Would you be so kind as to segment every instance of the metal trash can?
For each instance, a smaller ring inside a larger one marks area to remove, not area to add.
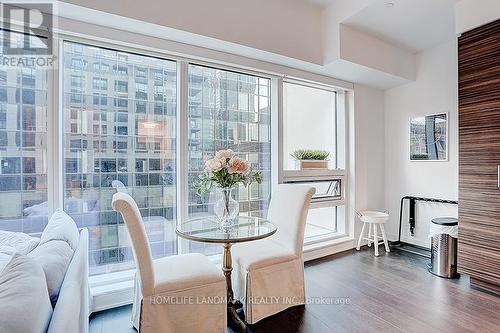
[[[429,272],[437,276],[447,278],[457,278],[460,276],[457,272],[457,244],[458,222],[458,218],[446,217],[441,217],[430,220],[433,225],[431,225],[431,262],[429,266]]]

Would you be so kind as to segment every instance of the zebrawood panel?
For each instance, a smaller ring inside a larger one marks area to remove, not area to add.
[[[491,23],[463,34],[458,40],[459,108],[459,232],[458,261],[459,271],[470,275],[474,285],[496,292],[500,289],[500,190],[497,183],[497,168],[500,163],[500,20]]]
[[[479,248],[492,249],[500,253],[500,242],[497,240],[500,239],[500,224],[491,225],[485,224],[492,220],[488,220],[484,221],[476,216],[462,216],[461,218],[459,232],[459,238],[461,243],[470,244],[476,246]],[[475,223],[478,220],[486,223]]]
[[[459,108],[460,112],[459,125],[461,129],[465,127],[496,127],[500,122],[500,111],[499,107],[500,95],[500,20],[497,21],[463,34],[459,38],[458,62],[459,86]]]
[[[458,245],[459,252],[461,253],[458,264],[461,268],[461,272],[469,275],[474,278],[498,285],[498,281],[500,274],[500,265],[497,264],[500,262],[500,252],[496,249],[490,249],[480,246],[475,242],[471,244],[461,240]],[[484,245],[484,241],[480,243]]]
[[[496,284],[487,283],[489,282],[483,280],[479,280],[475,278],[470,278],[470,285],[478,288],[488,290],[496,294],[500,295],[500,286]]]

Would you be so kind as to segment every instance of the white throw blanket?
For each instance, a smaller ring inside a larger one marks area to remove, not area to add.
[[[15,252],[24,255],[28,254],[30,252],[39,244],[40,240],[39,238],[32,237],[26,234],[18,232],[0,231],[0,252],[5,253],[13,254]]]

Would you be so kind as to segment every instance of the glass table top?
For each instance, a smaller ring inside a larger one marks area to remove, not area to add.
[[[255,217],[241,216],[236,217],[233,227],[228,231],[224,231],[219,228],[217,217],[213,216],[209,216],[190,220],[177,226],[176,232],[180,237],[196,241],[210,243],[232,243],[256,240],[268,237],[275,233],[278,228],[272,223],[265,219]]]

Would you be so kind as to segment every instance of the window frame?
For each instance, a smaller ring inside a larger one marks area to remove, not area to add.
[[[319,198],[312,201],[310,209],[330,207],[335,207],[336,223],[336,231],[306,238],[304,241],[304,247],[311,245],[324,243],[349,236],[351,232],[348,227],[349,224],[347,211],[348,207],[348,195],[350,190],[348,178],[348,172],[349,168],[348,161],[349,144],[348,127],[349,122],[348,117],[348,108],[346,102],[345,91],[336,87],[316,82],[294,78],[280,78],[280,102],[278,106],[279,127],[278,150],[278,181],[280,184],[289,183],[306,183],[315,181],[334,180],[340,181],[340,196],[330,200],[326,200]],[[284,128],[284,90],[283,86],[285,83],[297,85],[311,88],[324,90],[335,93],[335,131],[336,135],[335,146],[335,170],[308,170],[304,171],[298,170],[286,170],[284,158],[284,137],[285,133]],[[344,120],[344,128],[339,128],[339,114]],[[338,167],[343,164],[343,168]],[[339,145],[339,139],[342,140]]]
[[[58,35],[54,40],[54,44],[57,45],[59,57],[56,68],[54,70],[57,74],[57,85],[54,81],[53,90],[57,90],[58,96],[53,96],[57,99],[58,107],[55,111],[60,119],[60,125],[56,135],[57,144],[60,146],[58,160],[54,162],[60,166],[60,173],[53,175],[57,184],[57,190],[54,191],[54,196],[57,196],[57,203],[51,212],[49,209],[49,217],[56,209],[64,209],[65,189],[65,153],[64,149],[65,139],[64,121],[65,117],[64,100],[64,50],[64,43],[67,42],[85,46],[114,50],[122,57],[128,58],[128,54],[133,54],[173,62],[176,67],[178,63],[176,60],[161,54],[144,51],[140,49],[129,49],[113,43],[101,43],[91,39],[75,37],[62,36]],[[95,79],[96,73],[90,72],[90,89],[89,93],[82,92],[82,94],[91,98],[96,97],[95,92],[97,92],[100,99],[107,94],[105,90],[95,90],[92,83]],[[114,123],[116,127],[120,127],[120,122],[117,117],[127,113],[118,111],[114,113],[115,120]],[[106,273],[91,275],[91,277],[122,272],[126,272],[128,270],[118,270],[110,273]],[[109,117],[109,113],[99,108],[101,121],[103,116]],[[92,135],[102,136],[101,135],[111,136],[111,134],[103,134],[105,125],[101,125],[101,132]],[[107,141],[100,141],[100,145],[97,149],[106,149],[102,146],[108,143]],[[113,99],[115,103],[120,96],[116,96],[112,98],[108,96],[107,100]],[[115,142],[118,143],[121,135],[117,132]],[[177,108],[176,119],[176,124],[178,123],[179,111]],[[115,81],[108,81],[108,89],[110,88],[109,83]],[[177,187],[175,192],[179,192],[179,187]],[[179,76],[177,71],[177,84]],[[177,246],[177,254],[180,248]],[[177,237],[177,243],[179,243],[179,238]],[[117,63],[120,64],[124,66],[124,63]],[[141,100],[147,103],[147,100]],[[175,222],[178,223],[178,217]],[[180,152],[176,152],[178,156]],[[173,208],[177,211],[177,207]],[[178,144],[175,148],[178,149]]]
[[[323,75],[319,69],[315,72],[313,67],[310,71],[296,69],[281,62],[272,63],[256,54],[234,54],[229,51],[225,52],[165,39],[152,33],[141,34],[123,29],[119,25],[100,26],[97,31],[94,25],[65,18],[61,29],[53,29],[53,50],[58,59],[63,59],[62,44],[65,40],[74,42],[114,48],[177,61],[178,84],[187,79],[187,64],[191,61],[204,65],[271,78],[271,124],[271,149],[275,152],[279,151],[281,126],[282,82],[284,78],[299,78],[311,82],[321,82],[332,87],[338,87],[344,97],[337,102],[344,105],[346,110],[345,127],[346,146],[345,151],[345,161],[346,171],[350,171],[350,165],[354,168],[354,157],[349,142],[354,142],[353,117],[353,98],[354,84],[346,81]],[[64,189],[63,174],[64,167],[62,134],[63,130],[62,103],[62,80],[63,72],[59,70],[59,60],[53,69],[49,71],[47,82],[47,159],[48,163],[47,184],[47,196],[49,204],[49,215],[63,206]],[[112,307],[131,303],[130,295],[133,285],[135,270],[130,270],[92,276],[89,282],[94,292],[91,311],[103,310]],[[345,233],[348,237],[304,245],[304,259],[309,260],[348,249],[354,233],[354,215],[346,209],[345,216]],[[271,190],[279,183],[280,160],[277,153],[273,153],[271,162],[273,166],[271,175],[272,179]],[[177,120],[185,122],[180,115],[179,110],[187,108],[187,88],[182,94],[178,88]],[[352,207],[354,198],[354,178],[350,175],[344,183],[351,186],[345,197],[347,207]],[[111,286],[117,283],[127,283],[126,293]],[[178,169],[182,171],[182,154],[178,148]],[[187,143],[178,135],[178,146],[187,148]],[[178,207],[187,207],[187,202],[177,199]],[[209,259],[215,263],[220,262],[220,256],[214,256]],[[179,182],[177,194],[187,193],[187,190],[181,191]],[[82,60],[78,65],[84,67],[89,65]],[[183,174],[178,171],[178,178]]]
[[[188,99],[188,67],[189,63],[230,71],[262,77],[270,79],[271,85],[270,99],[271,127],[271,143],[272,159],[271,192],[282,180],[282,160],[281,155],[282,139],[277,133],[282,133],[283,81],[299,82],[314,85],[344,93],[348,88],[337,88],[333,85],[325,84],[270,72],[249,69],[242,65],[235,65],[202,59],[191,56],[183,56],[163,50],[152,49],[145,46],[125,44],[120,42],[114,42],[85,34],[61,33],[57,31],[54,35],[54,51],[63,60],[63,50],[62,46],[65,41],[87,44],[99,47],[110,48],[120,51],[155,57],[177,62],[177,173],[176,177],[177,185],[177,224],[188,216],[187,212],[188,194],[187,181],[188,137],[188,121],[187,117]],[[48,189],[49,215],[63,207],[64,194],[63,121],[63,104],[62,85],[63,71],[59,68],[61,59],[55,68],[49,71],[48,84],[48,101],[47,130],[49,171],[47,175]],[[348,128],[349,124],[347,102],[347,98],[337,99],[337,103],[345,103],[345,169],[339,176],[343,176],[343,184],[344,202],[347,210],[347,184],[349,142]],[[350,234],[349,229],[348,212],[346,212],[344,225],[337,234],[326,238],[317,239],[312,242],[305,242],[305,246],[311,244],[323,243],[327,244],[329,240],[340,238]],[[185,240],[178,239],[178,254],[186,253],[188,248]]]
[[[188,142],[189,138],[188,100],[189,86],[188,66],[192,64],[269,79],[271,84],[270,109],[271,117],[277,111],[272,107],[273,97],[273,86],[277,81],[278,76],[270,74],[227,65],[223,65],[197,59],[176,56],[172,56],[167,53],[156,52],[138,47],[125,47],[119,44],[104,42],[91,38],[61,34],[55,34],[54,39],[55,49],[59,55],[57,66],[53,71],[53,80],[49,84],[49,100],[55,100],[54,105],[58,105],[58,108],[51,107],[52,118],[59,124],[57,133],[51,132],[53,145],[49,145],[51,151],[47,154],[52,157],[53,168],[49,168],[50,177],[54,184],[49,191],[48,195],[49,201],[49,216],[57,209],[63,209],[64,205],[64,107],[63,83],[64,71],[63,65],[63,46],[64,42],[70,42],[116,50],[117,52],[132,53],[177,62],[177,114],[176,121],[177,163],[176,178],[177,186],[176,223],[180,223],[188,218],[188,170],[187,166],[189,154]],[[188,241],[178,237],[177,242],[177,254],[189,253]],[[271,192],[275,185],[274,176],[271,176]],[[271,119],[271,131],[273,133],[274,119]],[[271,154],[274,155],[273,146],[271,144]],[[215,260],[219,260],[220,255],[215,255]]]

